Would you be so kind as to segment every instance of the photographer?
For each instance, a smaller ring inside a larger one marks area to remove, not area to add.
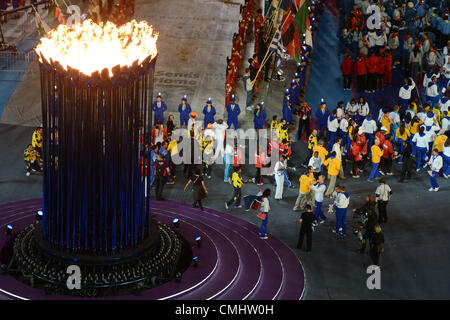
[[[374,232],[374,228],[377,223],[377,217],[376,213],[375,208],[376,203],[372,195],[367,195],[365,204],[361,208],[353,209],[354,217],[360,217],[360,230],[355,230],[354,234],[358,234],[362,243],[361,249],[358,251],[361,253],[365,253],[365,249],[368,238],[370,240]]]

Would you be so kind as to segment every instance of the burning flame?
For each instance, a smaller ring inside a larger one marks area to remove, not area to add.
[[[47,60],[51,60],[59,62],[67,71],[67,66],[78,70],[89,77],[93,72],[97,71],[101,72],[104,68],[108,68],[110,76],[112,76],[112,68],[118,65],[122,67],[127,66],[131,66],[136,59],[140,63],[149,56],[155,57],[157,53],[156,43],[158,35],[145,21],[137,22],[135,19],[119,27],[109,21],[103,25],[99,25],[90,20],[86,20],[80,24],[74,25],[72,29],[62,24],[48,33],[47,37],[41,38],[40,42],[35,50]]]

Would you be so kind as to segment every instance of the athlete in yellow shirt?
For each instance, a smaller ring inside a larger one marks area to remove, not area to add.
[[[373,166],[368,181],[372,183],[374,176],[379,177],[380,177],[379,168],[380,160],[383,154],[383,149],[382,149],[376,144],[374,144],[371,148],[372,156],[372,160]],[[375,143],[379,143],[377,139]]]

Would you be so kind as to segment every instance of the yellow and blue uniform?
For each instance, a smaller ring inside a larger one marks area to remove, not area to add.
[[[238,172],[234,172],[232,175],[232,184],[234,188],[233,198],[226,202],[227,207],[233,204],[234,202],[236,207],[239,207],[241,202],[241,190],[243,183],[243,182],[242,178]]]

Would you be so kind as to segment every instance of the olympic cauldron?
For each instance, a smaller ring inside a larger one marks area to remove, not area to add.
[[[138,283],[142,289],[150,278],[153,286],[157,279],[168,279],[173,275],[183,250],[183,240],[170,228],[152,220],[150,214],[150,179],[146,179],[146,164],[150,162],[146,147],[149,142],[152,115],[151,110],[154,71],[157,55],[156,41],[158,36],[146,22],[131,21],[119,27],[109,22],[98,26],[89,19],[71,29],[62,24],[42,39],[35,50],[39,58],[42,108],[44,173],[43,178],[43,221],[20,233],[15,242],[15,254],[18,265],[24,274],[40,281],[53,292],[64,292],[67,265],[79,264],[83,275],[83,287],[91,290],[80,295],[101,295],[96,288],[105,288]]]

